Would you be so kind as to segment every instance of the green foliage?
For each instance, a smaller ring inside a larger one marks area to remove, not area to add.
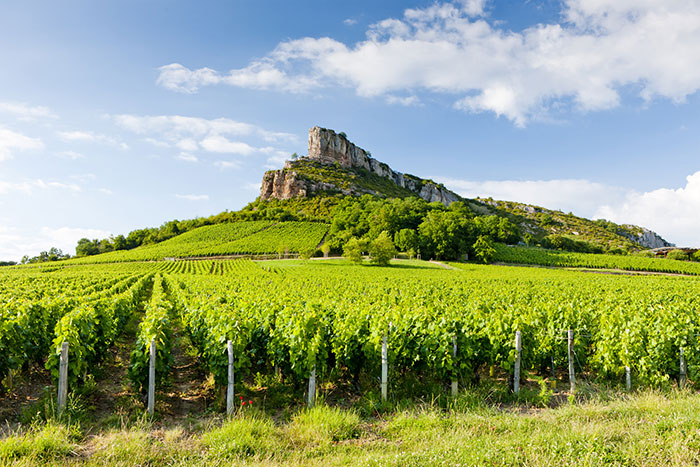
[[[388,232],[382,231],[377,238],[370,242],[369,247],[370,263],[385,266],[389,265],[390,260],[395,256],[396,250],[394,245]]]
[[[202,444],[212,456],[226,459],[245,458],[257,455],[263,456],[275,450],[279,445],[278,437],[272,420],[258,414],[251,415],[245,414],[227,421],[221,426],[206,432],[202,437]]]
[[[84,258],[73,259],[69,263],[82,264],[108,262],[149,261],[175,257],[232,255],[239,254],[257,254],[297,252],[314,250],[329,230],[329,225],[316,222],[304,222],[242,221],[201,227],[159,243],[126,251],[115,251],[110,253]]]
[[[368,243],[366,240],[362,240],[354,237],[347,242],[343,248],[343,257],[352,262],[358,264],[362,263],[363,259],[363,255],[368,248]]]
[[[360,433],[360,418],[355,412],[342,410],[338,408],[321,405],[311,408],[302,410],[293,416],[290,428],[290,435],[294,440],[303,445],[329,445],[334,442],[349,440],[358,437]]]
[[[666,254],[666,259],[685,261],[689,261],[689,257],[686,252],[682,250],[675,249],[670,251]]]
[[[691,262],[651,257],[643,255],[631,255],[619,256],[604,254],[591,254],[549,250],[540,248],[511,247],[496,243],[495,247],[497,251],[495,259],[500,262],[523,264],[534,264],[546,266],[595,268],[610,269],[620,269],[634,271],[644,271],[700,275],[700,265]]]
[[[138,391],[146,393],[148,389],[148,375],[150,359],[150,350],[151,340],[155,341],[156,347],[156,385],[162,385],[167,378],[173,359],[172,353],[173,321],[176,316],[175,303],[167,298],[167,289],[174,287],[159,274],[154,279],[151,298],[146,308],[144,316],[140,324],[134,349],[131,353],[128,371],[128,376]]]
[[[488,263],[492,261],[496,253],[493,243],[488,237],[483,236],[479,236],[473,246],[475,255],[480,261],[484,263]]]
[[[443,211],[435,210],[429,212],[425,219],[417,228],[421,238],[421,251],[425,257],[433,257],[437,259],[457,259],[469,251],[470,246],[475,240],[473,223],[461,213],[454,210]]]

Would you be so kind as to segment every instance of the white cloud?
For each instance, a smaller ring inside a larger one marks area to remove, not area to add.
[[[109,196],[114,194],[112,190],[105,188],[100,188],[97,190],[101,193]]]
[[[479,197],[522,202],[565,212],[572,212],[576,215],[594,219],[603,218],[622,224],[632,224],[646,227],[658,233],[667,240],[678,245],[700,246],[700,175],[699,171],[687,177],[686,186],[678,188],[661,188],[642,193],[622,187],[608,185],[581,179],[525,181],[470,181],[436,177],[433,178],[463,196],[469,198]]]
[[[177,157],[177,159],[182,160],[188,162],[198,162],[198,158],[192,154],[185,152],[181,152]]]
[[[208,137],[201,141],[201,147],[207,151],[219,153],[226,153],[244,155],[249,155],[256,151],[257,149],[243,142],[231,141],[224,137],[219,135],[208,136]]]
[[[191,201],[204,201],[209,200],[209,196],[207,195],[206,195],[184,194],[186,195],[178,194],[175,195],[176,198]]]
[[[64,253],[75,254],[75,247],[80,238],[105,238],[110,236],[109,232],[103,230],[68,227],[53,228],[49,227],[43,227],[37,231],[36,229],[26,230],[15,228],[0,228],[0,259],[18,261],[25,255],[35,256],[42,251],[48,251],[52,246],[61,249]]]
[[[66,151],[63,151],[56,154],[60,157],[65,158],[66,158],[74,160],[80,159],[85,157],[83,154],[70,150]]]
[[[700,171],[687,177],[686,186],[678,188],[662,188],[643,193],[629,192],[621,202],[602,205],[595,215],[617,222],[637,224],[650,228],[655,231],[667,233],[668,240],[681,246],[693,246],[700,247]]]
[[[694,0],[563,0],[560,23],[534,25],[521,31],[506,30],[500,22],[487,17],[484,0],[461,0],[454,3],[436,3],[422,9],[406,9],[402,18],[388,18],[369,27],[366,40],[348,45],[328,37],[295,39],[281,43],[265,57],[251,61],[247,66],[224,73],[208,68],[192,70],[180,64],[162,66],[158,83],[170,89],[194,93],[202,86],[224,84],[247,88],[301,92],[332,85],[352,88],[361,96],[387,96],[396,93],[434,92],[454,96],[453,107],[468,112],[489,112],[506,117],[520,126],[555,109],[575,109],[586,112],[614,108],[621,103],[620,88],[630,86],[646,101],[663,98],[679,103],[700,89],[700,3]]]
[[[222,170],[232,169],[236,169],[240,167],[240,163],[237,161],[217,161],[213,164],[217,167]]]
[[[266,143],[279,144],[298,144],[299,140],[295,135],[289,133],[270,131],[255,125],[226,118],[208,119],[175,115],[147,116],[129,115],[113,115],[113,120],[121,127],[138,134],[149,135],[148,141],[159,146],[174,147],[180,150],[179,159],[195,162],[197,158],[191,153],[201,150],[214,153],[226,153],[246,156],[254,154],[268,154],[278,149],[270,146],[256,146],[242,140],[260,140]]]
[[[350,18],[346,18],[348,19],[343,20],[343,24],[347,26],[354,26],[356,23],[357,25],[357,20]]]
[[[17,116],[19,120],[28,121],[33,121],[42,118],[57,118],[57,116],[51,112],[50,108],[43,106],[33,106],[25,103],[11,102],[0,102],[0,112]]]
[[[80,192],[81,188],[79,185],[71,183],[65,183],[53,181],[45,181],[41,179],[35,179],[33,180],[27,180],[19,182],[14,182],[0,181],[0,195],[16,192],[31,194],[39,190],[53,190],[51,189],[66,190],[72,192]]]
[[[44,148],[44,144],[40,139],[32,138],[6,128],[0,127],[0,161],[10,159],[14,156],[14,151],[35,150],[39,150]]]
[[[75,131],[57,131],[56,133],[59,138],[65,141],[72,142],[91,142],[110,145],[117,147],[124,150],[128,150],[130,148],[126,143],[118,141],[112,137],[101,134],[97,134],[93,132],[89,131],[73,130]]]
[[[420,106],[421,102],[419,98],[415,95],[403,97],[392,95],[387,95],[385,99],[388,104],[395,104],[405,106]]]
[[[467,198],[486,198],[491,197],[497,200],[515,201],[567,212],[571,212],[586,217],[592,217],[600,207],[611,200],[623,200],[628,191],[622,188],[579,179],[546,180],[528,181],[507,180],[503,181],[470,181],[436,177],[433,179]]]

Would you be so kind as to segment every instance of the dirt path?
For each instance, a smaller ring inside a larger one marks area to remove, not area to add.
[[[213,402],[215,398],[215,391],[212,385],[208,384],[206,374],[201,370],[198,360],[195,356],[188,337],[181,330],[176,329],[174,337],[173,354],[174,361],[171,370],[171,384],[159,391],[157,398],[156,411],[161,417],[164,424],[187,424],[190,420],[196,424],[196,418],[201,416]]]
[[[434,260],[430,260],[429,263],[434,264],[441,267],[445,269],[452,270],[456,270],[458,269],[454,267],[446,264],[439,261]]]

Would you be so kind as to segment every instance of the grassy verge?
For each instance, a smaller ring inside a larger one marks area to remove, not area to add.
[[[473,394],[464,394],[448,408],[425,404],[362,419],[355,411],[322,406],[297,411],[284,418],[274,418],[259,409],[245,409],[231,419],[210,418],[197,431],[186,431],[182,427],[160,428],[143,421],[117,429],[86,433],[78,427],[49,422],[9,432],[0,443],[0,465],[319,465],[395,466],[435,465],[696,465],[700,459],[700,395],[688,392],[665,392],[646,391],[630,395],[618,395],[606,400],[566,404],[556,408],[537,409],[515,406],[503,409],[474,400]]]

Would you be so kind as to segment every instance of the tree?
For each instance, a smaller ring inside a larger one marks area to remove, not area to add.
[[[420,251],[427,257],[434,257],[438,259],[458,259],[469,250],[470,245],[474,242],[473,223],[458,212],[433,210],[429,212],[418,228],[421,246]]]
[[[361,264],[363,260],[363,254],[367,247],[367,240],[360,240],[353,236],[343,247],[343,257],[357,264]]]
[[[402,229],[395,233],[394,241],[397,248],[401,251],[406,251],[415,250],[420,247],[418,233],[413,229]]]
[[[321,247],[321,250],[324,256],[324,258],[328,258],[330,250],[331,250],[329,243],[325,242]]]
[[[496,253],[492,240],[488,236],[480,235],[474,244],[473,247],[476,257],[484,263],[490,263],[493,259]]]
[[[388,232],[383,230],[376,239],[371,242],[369,246],[370,254],[370,263],[387,266],[396,253],[395,247]]]
[[[691,259],[694,261],[700,261],[700,250],[697,250],[691,257]]]
[[[99,250],[98,246],[99,242],[98,240],[91,240],[87,238],[83,238],[78,241],[76,248],[76,256],[88,256],[98,254]]]

